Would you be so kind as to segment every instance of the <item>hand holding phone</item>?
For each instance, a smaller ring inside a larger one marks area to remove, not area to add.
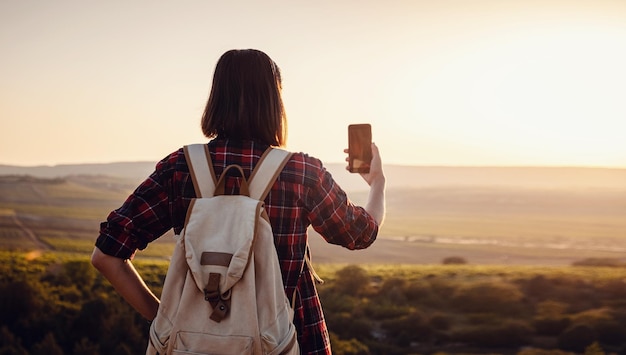
[[[372,141],[371,124],[352,124],[348,126],[348,170],[352,173],[369,173],[372,156],[371,145]]]
[[[367,212],[375,219],[380,227],[383,223],[386,209],[385,200],[385,190],[386,180],[383,172],[381,159],[378,147],[372,143],[371,125],[367,124],[355,124],[348,127],[349,132],[348,143],[349,148],[343,151],[349,154],[346,159],[348,162],[348,170],[353,173],[360,173],[363,178],[371,188],[368,194],[368,200],[364,207]]]

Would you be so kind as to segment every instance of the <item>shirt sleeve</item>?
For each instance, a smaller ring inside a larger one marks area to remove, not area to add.
[[[169,206],[169,195],[167,190],[168,182],[172,175],[172,171],[178,158],[178,151],[162,160],[157,164],[155,170],[146,180],[142,182],[126,200],[121,207],[113,211],[108,215],[107,220],[100,225],[100,234],[96,241],[96,245],[103,253],[125,259],[132,258],[137,249],[144,249],[149,243],[162,235],[172,227],[172,219]]]
[[[310,207],[309,219],[314,230],[318,232],[328,243],[340,245],[352,250],[366,248],[374,242],[377,236],[379,227],[377,222],[363,207],[355,205],[349,200],[346,194],[334,180],[329,172],[322,166],[320,161],[318,168],[313,170],[315,186],[310,187],[307,198],[307,203]]]

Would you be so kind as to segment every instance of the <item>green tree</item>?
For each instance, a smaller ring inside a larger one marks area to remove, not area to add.
[[[84,260],[75,260],[64,263],[64,271],[68,278],[70,279],[72,284],[77,285],[79,289],[84,290],[89,290],[92,286],[97,276],[97,274],[95,270],[88,261]]]
[[[372,323],[366,317],[356,317],[352,314],[348,313],[343,313],[335,314],[329,313],[327,317],[328,328],[334,332],[343,339],[352,339],[352,338],[362,341],[364,341],[372,338]]]
[[[331,332],[330,337],[332,349],[334,355],[370,355],[369,348],[364,344],[355,339],[345,340],[340,339],[335,333]]]
[[[31,351],[31,354],[36,355],[64,355],[63,349],[58,345],[56,339],[52,333],[47,333],[45,337],[38,343],[34,345]]]
[[[433,334],[433,329],[427,324],[427,320],[423,313],[416,310],[414,310],[410,313],[395,319],[383,321],[381,327],[385,330],[386,338],[392,343],[405,347],[409,346],[411,342],[415,341],[422,342],[429,342]]]
[[[586,325],[582,324],[574,324],[568,328],[559,336],[558,340],[559,348],[561,349],[578,352],[582,352],[590,345],[596,341],[596,337],[595,333],[592,328]]]
[[[453,340],[466,343],[480,347],[508,347],[515,346],[515,347],[527,345],[530,341],[533,331],[531,327],[522,321],[514,320],[507,320],[499,324],[486,324],[467,326],[456,330],[452,336]]]
[[[10,326],[15,323],[18,319],[22,319],[26,316],[32,313],[38,314],[41,307],[42,295],[39,294],[38,289],[25,280],[7,282],[0,284],[0,319],[3,324]]]
[[[21,343],[21,339],[17,337],[4,325],[0,330],[0,355],[28,355],[28,352],[24,348]]]
[[[73,353],[75,355],[99,355],[100,353],[99,346],[86,338],[82,338],[80,341],[74,344]]]
[[[605,353],[602,349],[600,345],[596,342],[594,342],[585,349],[584,355],[605,355]]]
[[[357,296],[362,294],[367,288],[369,286],[370,280],[366,270],[359,266],[355,265],[349,265],[336,272],[337,279],[335,281],[335,287],[338,291],[343,293]]]
[[[474,283],[458,288],[451,298],[451,302],[454,308],[465,312],[476,313],[493,313],[513,316],[519,314],[523,311],[522,302],[524,295],[515,285],[499,282],[486,281]]]

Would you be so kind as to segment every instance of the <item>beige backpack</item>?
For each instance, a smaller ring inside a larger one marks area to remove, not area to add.
[[[214,174],[207,145],[198,144],[184,147],[185,153],[197,196],[190,204],[184,228],[176,238],[176,245],[165,280],[157,315],[150,327],[147,354],[300,354],[293,318],[293,311],[285,294],[271,227],[264,208],[263,200],[290,156],[287,151],[268,148],[247,182],[241,167],[234,165],[227,167],[217,182]],[[240,195],[224,195],[225,175],[232,169],[239,171],[242,180]]]

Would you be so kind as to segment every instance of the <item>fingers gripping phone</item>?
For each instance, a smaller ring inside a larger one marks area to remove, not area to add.
[[[371,144],[372,140],[371,128],[371,124],[352,124],[348,126],[348,170],[352,173],[369,173],[371,160],[372,160]]]

